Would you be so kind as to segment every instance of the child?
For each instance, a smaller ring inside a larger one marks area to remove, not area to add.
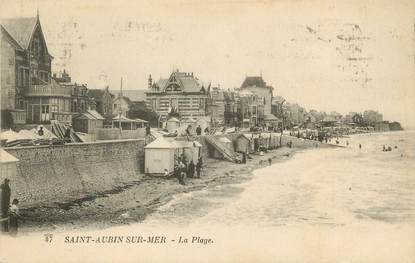
[[[13,199],[12,204],[10,207],[9,214],[9,231],[11,236],[16,236],[18,231],[18,219],[21,218],[19,212],[18,203],[19,203],[18,199]]]

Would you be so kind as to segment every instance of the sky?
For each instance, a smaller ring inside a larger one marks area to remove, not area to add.
[[[89,88],[101,88],[108,83],[113,90],[119,89],[121,76],[123,80],[123,89],[146,89],[149,73],[156,80],[161,77],[167,78],[174,69],[193,73],[203,82],[210,82],[225,89],[239,87],[246,76],[262,75],[265,81],[274,87],[274,95],[279,95],[306,108],[344,113],[373,109],[383,113],[384,119],[400,121],[406,127],[415,127],[415,68],[414,63],[415,39],[415,3],[406,0],[398,1],[325,1],[309,0],[251,1],[247,0],[233,1],[187,1],[133,1],[27,0],[1,0],[1,17],[35,16],[37,8],[50,53],[54,56],[53,71],[58,72],[67,69],[76,83],[87,83]]]

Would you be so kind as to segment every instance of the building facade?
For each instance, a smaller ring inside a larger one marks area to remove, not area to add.
[[[111,121],[114,115],[113,112],[113,99],[115,98],[113,94],[109,91],[109,87],[107,86],[103,89],[88,89],[88,95],[94,102],[96,111],[104,117],[106,121]]]
[[[148,91],[146,93],[146,99],[147,105],[161,116],[167,116],[170,110],[173,109],[177,110],[181,117],[203,117],[208,115],[207,108],[207,93],[206,89],[192,73],[180,72],[178,70],[171,73],[170,77],[167,79],[161,79],[153,84],[150,74]]]
[[[2,65],[1,84],[2,100],[2,111],[11,116],[11,121],[7,125],[30,123],[43,123],[48,122],[52,119],[59,119],[70,122],[71,118],[70,114],[71,110],[71,89],[62,86],[51,77],[51,64],[53,57],[49,54],[47,46],[40,22],[39,16],[32,18],[18,18],[6,19],[1,21],[1,61]]]
[[[57,82],[58,82],[61,87],[71,90],[71,99],[70,112],[75,113],[83,113],[90,109],[96,107],[90,104],[93,103],[92,99],[88,95],[88,89],[86,84],[81,84],[73,83],[69,74],[64,70],[62,74],[58,77],[55,73],[52,78]]]
[[[264,98],[258,96],[252,92],[244,90],[245,91],[240,91],[236,93],[236,97],[235,101],[237,109],[238,115],[238,122],[239,126],[244,127],[249,127],[262,126],[264,123],[264,117],[265,111]]]
[[[264,114],[271,114],[272,101],[273,93],[273,88],[272,86],[268,86],[261,76],[247,76],[243,82],[239,90],[244,91],[249,91],[260,97],[264,98]]]
[[[124,96],[121,94],[114,98],[112,104],[112,110],[114,114],[118,116],[121,113],[122,116],[127,117],[127,114],[130,108],[131,102],[129,98]]]
[[[207,105],[208,111],[211,116],[212,124],[214,126],[218,126],[225,125],[225,107],[226,103],[225,98],[225,91],[221,89],[218,87],[213,87],[210,89],[208,89],[208,101]]]

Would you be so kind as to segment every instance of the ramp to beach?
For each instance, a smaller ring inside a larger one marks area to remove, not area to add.
[[[219,152],[221,153],[226,160],[237,163],[239,159],[237,153],[229,149],[219,141],[213,136],[211,135],[206,135],[205,138],[206,142],[213,147]]]

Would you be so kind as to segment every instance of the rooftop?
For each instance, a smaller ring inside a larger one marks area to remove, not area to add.
[[[22,49],[27,49],[30,42],[31,37],[38,21],[36,17],[17,17],[19,18],[1,19],[0,23],[3,27],[14,39],[19,44]]]

